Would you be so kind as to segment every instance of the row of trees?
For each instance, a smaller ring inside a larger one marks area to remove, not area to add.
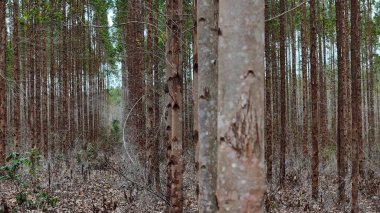
[[[106,97],[104,93],[107,81],[108,67],[114,65],[114,54],[108,30],[94,28],[92,25],[101,24],[107,24],[107,6],[106,1],[45,1],[41,0],[31,1],[15,1],[1,1],[1,29],[2,33],[1,50],[1,112],[1,134],[0,163],[4,162],[6,152],[15,151],[19,152],[28,150],[34,147],[42,151],[46,159],[64,155],[67,159],[68,153],[73,147],[83,141],[94,143],[100,137],[102,102]]]
[[[373,11],[375,1],[360,1],[355,0],[347,1],[338,0],[334,1],[305,1],[267,0],[265,8],[267,21],[265,34],[266,42],[266,113],[265,117],[267,177],[268,182],[284,186],[286,178],[286,159],[303,153],[304,159],[310,159],[312,197],[317,200],[320,195],[320,184],[319,175],[321,166],[329,162],[328,150],[335,150],[337,162],[338,188],[338,202],[345,207],[345,198],[347,170],[348,165],[352,165],[352,198],[351,203],[353,212],[358,212],[358,196],[359,180],[368,180],[374,172],[373,168],[377,152],[375,139],[380,137],[378,129],[380,112],[378,107],[379,95],[379,58],[376,51],[378,33],[375,29],[377,17]],[[279,170],[274,167],[275,153],[278,153]]]

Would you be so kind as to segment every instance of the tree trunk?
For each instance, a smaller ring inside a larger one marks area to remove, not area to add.
[[[360,53],[360,6],[358,0],[351,0],[351,62],[352,84],[352,92],[351,96],[352,102],[352,165],[352,206],[351,212],[355,213],[359,212],[358,199],[359,175],[360,165],[361,159],[363,156],[362,149],[363,151],[362,128],[361,87]]]
[[[145,157],[141,151],[145,146],[145,113],[143,97],[144,95],[144,61],[143,50],[144,46],[143,27],[142,23],[143,21],[142,1],[138,0],[135,0],[128,2],[128,22],[129,20],[128,29],[129,36],[128,51],[129,56],[127,60],[129,60],[128,69],[128,108],[130,111],[134,105],[133,110],[130,115],[130,120],[127,122],[130,127],[130,131],[129,135],[133,137],[129,138],[135,145],[139,151],[139,159],[145,166]]]
[[[14,151],[17,152],[19,151],[19,147],[21,131],[20,114],[20,110],[21,104],[20,106],[21,89],[21,85],[19,81],[20,77],[19,64],[19,46],[18,41],[19,43],[18,30],[18,19],[19,13],[18,0],[14,0],[13,3],[13,46],[14,62],[13,67],[14,87],[13,91],[14,103],[14,138]]]
[[[195,172],[198,177],[199,173],[199,129],[198,124],[199,126],[198,114],[199,110],[198,105],[198,97],[199,99],[198,92],[198,30],[197,32],[198,25],[198,16],[197,9],[198,5],[197,0],[194,0],[193,3],[193,36],[192,40],[193,46],[193,83],[192,87],[193,111],[193,137],[192,135],[193,140],[193,144],[195,155],[194,161],[195,165]],[[199,197],[199,181],[197,177],[196,182],[197,180],[196,187],[196,191],[197,201]]]
[[[370,160],[372,157],[373,147],[375,139],[375,119],[374,98],[375,86],[375,82],[376,74],[374,68],[373,62],[374,54],[373,56],[374,28],[372,22],[372,16],[369,14],[372,14],[372,6],[370,1],[368,0],[368,8],[369,6],[368,13],[368,25],[369,36],[370,34],[369,43],[369,78],[368,91],[369,95],[368,106],[368,126],[369,130],[368,141],[368,159]]]
[[[314,0],[310,0],[310,41],[311,49],[310,47],[311,79],[312,101],[312,161],[311,165],[312,173],[312,196],[315,200],[318,198],[319,174],[319,170],[318,135],[318,98],[317,71],[316,48],[317,38],[316,40],[315,17],[315,5]]]
[[[55,7],[54,1],[51,2],[51,7],[52,9],[50,13],[50,66],[50,89],[49,87],[50,93],[50,109],[49,107],[50,114],[49,119],[50,117],[50,129],[49,140],[51,145],[50,148],[51,158],[56,155],[55,154],[55,140],[56,128],[55,121],[56,123],[55,114],[55,100],[56,102],[55,93],[56,89],[55,78],[55,54],[54,48],[55,50],[54,39],[54,24],[53,11]]]
[[[169,20],[169,26],[172,33],[171,46],[172,57],[169,81],[172,81],[169,85],[169,93],[172,98],[171,103],[172,116],[171,125],[171,134],[170,138],[171,146],[170,162],[172,166],[171,171],[171,191],[170,204],[171,202],[170,212],[179,213],[183,211],[183,195],[182,188],[183,180],[182,173],[183,175],[182,160],[182,136],[183,132],[182,127],[182,114],[183,110],[182,97],[182,63],[181,42],[180,38],[182,33],[181,14],[182,16],[182,0],[174,0],[172,3],[172,15]]]
[[[153,28],[154,40],[154,44],[153,53],[154,78],[154,110],[155,120],[154,125],[155,131],[160,132],[161,123],[160,104],[160,99],[161,95],[159,91],[160,91],[162,83],[160,78],[159,59],[156,55],[159,52],[155,49],[159,46],[158,33],[158,27],[154,27]],[[159,154],[160,141],[160,137],[159,133],[155,133],[154,146],[154,169],[156,188],[157,191],[161,191],[160,170],[160,158]],[[159,22],[159,0],[154,0],[154,26],[158,26]]]
[[[219,17],[218,76],[218,140],[220,144],[218,151],[218,170],[217,199],[220,212],[262,212],[263,196],[265,189],[265,178],[263,164],[264,155],[263,151],[264,133],[264,39],[264,1],[237,0],[239,1],[221,0],[219,8]]]
[[[42,80],[41,78],[42,84],[42,100],[41,98],[42,103],[42,107],[41,111],[42,117],[42,138],[44,143],[43,146],[43,154],[46,160],[48,156],[48,86],[47,61],[47,50],[46,39],[47,35],[45,30],[42,30],[41,34],[42,34],[42,65]],[[43,9],[42,16],[46,17],[46,9]]]
[[[7,130],[6,124],[7,120],[6,105],[6,81],[5,77],[6,71],[6,1],[0,1],[0,31],[1,35],[0,46],[0,75],[2,76],[0,79],[0,165],[3,165],[5,163],[6,139],[6,128]]]
[[[307,66],[307,42],[306,21],[306,7],[304,3],[301,7],[301,44],[302,68],[302,72],[303,94],[303,138],[303,151],[305,158],[308,154],[308,106],[307,108],[308,102],[308,87]]]
[[[266,146],[265,147],[267,171],[266,170],[267,176],[267,181],[271,183],[272,177],[272,121],[272,105],[271,92],[273,92],[271,85],[271,61],[270,63],[271,57],[271,46],[270,41],[271,43],[270,37],[272,32],[270,23],[265,24],[265,60],[266,64],[265,69],[266,67],[265,82],[265,121],[264,119],[265,125],[265,142]],[[269,0],[265,0],[265,19],[269,19],[270,17]]]
[[[291,94],[289,94],[291,98],[290,99],[290,104],[289,109],[290,107],[291,111],[289,122],[291,126],[290,133],[291,131],[292,135],[289,139],[293,141],[292,143],[295,157],[297,155],[296,151],[297,151],[296,147],[297,143],[297,131],[298,133],[297,126],[297,89],[296,58],[296,42],[295,19],[296,14],[291,12],[291,53],[292,51],[291,60],[292,58],[291,63],[292,67],[291,72]],[[292,8],[296,7],[295,6],[295,0],[292,0]]]
[[[338,200],[341,206],[344,206],[345,202],[345,184],[344,180],[346,175],[346,159],[345,161],[346,152],[345,148],[348,143],[348,123],[349,119],[348,110],[348,101],[347,103],[348,95],[347,93],[348,89],[348,75],[346,67],[346,55],[344,50],[346,33],[345,35],[344,10],[346,1],[342,0],[336,0],[336,17],[337,39],[337,46],[338,68],[338,111],[337,144],[337,156],[338,178]]]
[[[214,30],[218,28],[218,2],[213,0],[204,0],[199,2],[197,9],[198,19],[198,23],[197,27],[198,35],[197,39],[199,47],[198,51],[199,75],[198,93],[199,97],[199,101],[198,105],[199,109],[198,115],[199,123],[199,164],[200,168],[199,175],[199,186],[200,190],[199,197],[199,212],[216,212],[218,208],[217,206],[215,192],[216,192],[217,170],[217,105],[218,101],[217,97],[218,75],[217,64],[218,48],[218,31]]]
[[[146,88],[147,106],[147,123],[146,127],[147,135],[146,139],[147,149],[148,171],[148,185],[152,185],[154,180],[153,181],[154,171],[154,161],[153,157],[155,140],[154,139],[154,122],[153,99],[153,68],[154,70],[153,63],[153,48],[154,50],[153,41],[154,36],[153,31],[153,5],[152,0],[146,0],[147,12],[147,62],[148,60],[147,69],[148,67],[147,74]],[[157,185],[158,183],[154,183]]]
[[[35,143],[35,133],[36,129],[35,124],[36,124],[35,119],[35,62],[34,58],[35,50],[34,52],[36,38],[35,37],[34,28],[35,22],[32,17],[30,20],[29,39],[30,37],[29,52],[29,56],[28,54],[29,61],[28,65],[29,69],[28,74],[29,72],[29,76],[28,87],[29,85],[28,94],[29,94],[28,101],[28,112],[29,128],[29,132],[30,148],[34,148],[36,144]],[[33,1],[29,1],[29,8],[33,7]]]
[[[165,49],[165,56],[166,62],[165,66],[166,68],[166,82],[164,90],[166,94],[166,116],[165,114],[166,122],[166,129],[165,127],[166,132],[165,136],[166,146],[166,157],[167,161],[166,172],[167,179],[166,188],[166,198],[169,202],[171,198],[171,193],[172,177],[171,179],[172,163],[171,158],[170,158],[172,150],[171,140],[172,130],[172,104],[171,100],[172,98],[169,89],[172,85],[171,74],[173,67],[171,63],[173,56],[172,49],[172,45],[173,33],[171,29],[171,19],[173,15],[172,4],[172,0],[166,0],[166,37],[167,39]],[[171,210],[169,205],[167,211]]]
[[[281,108],[280,110],[281,124],[280,147],[280,164],[279,185],[283,186],[285,179],[285,163],[286,147],[287,143],[286,138],[287,123],[286,108],[286,60],[285,39],[286,41],[285,32],[285,17],[284,15],[280,17],[280,75],[280,80],[281,78],[280,87],[280,104]],[[285,13],[285,0],[280,0],[280,13]]]

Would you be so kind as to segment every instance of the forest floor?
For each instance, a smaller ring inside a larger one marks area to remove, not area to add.
[[[107,213],[106,212],[156,213],[165,211],[166,202],[164,193],[155,191],[152,187],[145,186],[144,176],[130,175],[137,172],[128,173],[132,171],[121,165],[121,160],[109,160],[106,165],[102,162],[96,162],[90,163],[82,168],[81,164],[68,168],[64,165],[56,165],[51,172],[51,183],[49,188],[49,176],[47,168],[41,170],[33,181],[22,187],[18,186],[13,181],[0,181],[0,212],[2,212],[2,207],[5,203],[10,212],[97,212]],[[184,200],[185,212],[197,212],[197,205],[195,195],[195,185],[193,182],[195,178],[193,170],[193,165],[188,164],[185,169],[192,172],[184,172]],[[161,189],[165,189],[165,174],[161,171]],[[27,201],[20,204],[20,191],[28,196],[26,198]],[[114,157],[113,159],[122,159]]]
[[[313,200],[311,194],[311,175],[310,171],[311,165],[309,161],[299,156],[293,156],[286,162],[286,178],[284,187],[280,187],[278,183],[278,177],[276,176],[279,172],[274,172],[274,183],[270,184],[265,203],[267,212],[306,212],[341,213],[350,212],[351,206],[351,164],[347,168],[347,174],[345,180],[345,202],[340,208],[337,201],[338,189],[338,182],[336,168],[336,159],[334,155],[330,155],[329,159],[320,162],[319,189],[319,200]],[[360,212],[367,213],[380,213],[380,162],[367,162],[366,169],[366,180],[360,184],[363,186],[360,188],[359,203]],[[278,166],[273,167],[278,169]]]
[[[146,176],[138,166],[132,166],[130,162],[123,160],[122,154],[114,154],[110,159],[104,160],[104,154],[95,160],[84,163],[72,162],[71,167],[67,167],[62,161],[51,167],[49,187],[49,171],[47,165],[42,165],[35,177],[31,177],[26,171],[20,179],[29,180],[17,184],[13,181],[0,181],[0,213],[5,203],[10,212],[97,212],[101,213],[112,212],[151,213],[165,212],[166,203],[165,199],[166,179],[164,162],[161,166],[161,192],[157,191],[151,186],[146,186]],[[350,176],[351,172],[348,165],[346,180],[346,202],[341,209],[336,203],[337,193],[336,160],[332,154],[328,160],[322,161],[320,166],[319,187],[320,197],[315,202],[311,197],[311,185],[310,162],[299,157],[292,156],[287,160],[285,185],[281,188],[278,184],[278,171],[274,170],[274,181],[268,187],[265,203],[267,212],[282,212],[286,213],[311,212],[323,212],[342,213],[350,211],[350,204],[351,183]],[[380,163],[376,160],[372,163],[366,163],[366,179],[360,190],[359,202],[360,212],[369,213],[380,213]],[[195,194],[195,180],[194,165],[191,159],[192,154],[186,154],[184,161],[186,165],[184,175],[184,213],[190,213],[197,212],[197,202]],[[278,169],[278,165],[274,164],[274,168]]]

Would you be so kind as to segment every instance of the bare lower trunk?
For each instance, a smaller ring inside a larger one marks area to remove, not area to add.
[[[218,140],[221,145],[218,150],[218,172],[217,195],[219,212],[262,212],[263,196],[265,188],[263,141],[264,137],[264,42],[264,1],[237,0],[239,1],[221,0],[219,8],[219,22],[218,71]]]
[[[199,212],[216,212],[218,208],[217,206],[215,192],[216,192],[217,168],[217,107],[218,99],[217,101],[218,73],[217,69],[218,43],[218,31],[213,30],[218,28],[218,5],[217,1],[211,0],[204,0],[199,2],[197,10],[198,16],[198,42],[199,48],[198,52],[199,60],[199,83],[198,87],[199,101],[199,110],[198,114],[199,122],[199,162],[200,166],[199,177]]]

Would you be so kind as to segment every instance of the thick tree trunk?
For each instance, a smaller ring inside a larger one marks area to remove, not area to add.
[[[219,18],[218,75],[218,140],[220,144],[218,151],[218,173],[217,198],[220,212],[263,212],[263,194],[265,190],[264,157],[263,143],[264,139],[264,39],[264,1],[237,0],[239,1],[221,0],[219,8]]]

